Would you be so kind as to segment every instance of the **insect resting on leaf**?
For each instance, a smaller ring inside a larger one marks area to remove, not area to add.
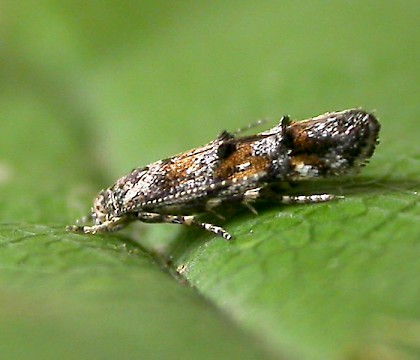
[[[302,121],[293,121],[285,115],[277,125],[270,129],[250,136],[242,136],[224,131],[214,140],[205,145],[137,169],[117,180],[115,184],[99,193],[94,200],[90,216],[93,225],[73,225],[66,228],[70,231],[91,234],[115,231],[136,220],[148,223],[166,223],[181,224],[199,227],[229,240],[233,236],[219,226],[198,220],[196,214],[214,211],[218,207],[227,203],[243,203],[253,210],[252,203],[261,200],[277,201],[281,203],[314,203],[332,200],[336,196],[329,194],[319,194],[295,196],[289,196],[278,190],[278,185],[299,181],[343,175],[364,165],[373,154],[378,137],[380,124],[374,115],[361,109],[347,110],[327,113]]]

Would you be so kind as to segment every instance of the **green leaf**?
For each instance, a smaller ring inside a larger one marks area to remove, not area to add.
[[[45,0],[32,7],[25,1],[4,1],[0,6],[1,63],[0,72],[0,352],[1,358],[191,358],[414,359],[420,353],[419,221],[420,153],[417,141],[419,55],[417,2],[250,2],[141,2],[58,2]],[[288,206],[260,205],[258,217],[243,210],[228,214],[224,227],[236,237],[230,243],[193,229],[162,225],[150,226],[137,224],[113,236],[89,236],[65,233],[64,227],[86,213],[96,192],[133,168],[204,143],[224,129],[233,130],[264,116],[275,120],[288,113],[296,120],[328,111],[360,106],[376,112],[382,124],[381,142],[370,164],[355,178],[302,184],[292,190],[298,194],[332,192],[346,198],[325,204]]]

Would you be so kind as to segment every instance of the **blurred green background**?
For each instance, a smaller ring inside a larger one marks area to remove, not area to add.
[[[420,149],[418,144],[420,7],[418,1],[170,1],[4,1],[0,3],[0,350],[1,359],[45,358],[238,359],[416,359],[420,354],[420,214],[419,199]],[[356,178],[302,185],[296,191],[306,193],[326,191],[346,195],[343,201],[320,205],[258,207],[259,217],[240,210],[223,224],[237,238],[229,243],[198,231],[167,225],[133,225],[124,232],[110,236],[86,236],[66,233],[63,228],[88,212],[94,194],[131,169],[205,143],[224,129],[233,130],[261,118],[270,118],[274,124],[285,113],[298,120],[329,111],[361,106],[376,113],[382,123],[381,142],[369,166]],[[184,270],[181,277],[174,271],[181,264]]]

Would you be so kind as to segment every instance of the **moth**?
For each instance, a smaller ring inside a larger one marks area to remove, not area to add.
[[[91,234],[117,231],[136,219],[146,223],[171,223],[198,227],[229,240],[233,236],[220,226],[201,221],[197,216],[201,213],[213,213],[225,204],[237,203],[246,205],[255,212],[252,204],[260,200],[268,200],[286,204],[295,203],[308,204],[329,201],[337,197],[331,194],[318,194],[294,196],[287,195],[282,185],[303,181],[344,175],[365,165],[374,152],[378,139],[380,124],[373,114],[357,108],[342,111],[330,112],[302,121],[293,121],[287,116],[283,116],[277,125],[265,131],[248,136],[222,131],[218,137],[205,145],[153,163],[144,167],[138,168],[117,180],[112,186],[99,192],[94,200],[90,215],[91,225],[80,223],[66,227],[69,231]]]

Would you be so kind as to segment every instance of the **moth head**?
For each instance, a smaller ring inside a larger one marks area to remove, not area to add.
[[[109,217],[112,213],[112,198],[109,190],[102,190],[96,197],[94,200],[93,205],[91,209],[91,216],[93,221],[95,225],[99,225],[107,221]]]

